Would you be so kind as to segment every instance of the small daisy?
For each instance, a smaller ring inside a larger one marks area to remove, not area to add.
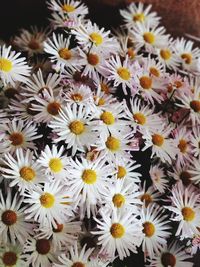
[[[67,104],[60,112],[58,116],[54,117],[54,120],[50,122],[49,127],[53,129],[53,132],[60,136],[54,141],[56,142],[64,140],[67,145],[67,148],[72,148],[72,155],[76,155],[75,154],[77,150],[84,152],[86,146],[91,145],[95,143],[99,136],[98,129],[99,127],[96,123],[92,124],[92,119],[95,114],[92,115],[90,109],[82,105],[72,104],[74,105]]]
[[[192,177],[193,177],[189,170],[190,169],[192,168],[190,164],[186,164],[182,165],[175,163],[172,167],[172,171],[167,171],[169,177],[170,177],[176,180],[177,181],[182,181],[183,185],[187,187],[188,186],[192,183]]]
[[[56,260],[56,256],[53,252],[52,246],[52,242],[48,239],[43,238],[43,239],[36,238],[30,237],[30,239],[29,237],[24,245],[24,253],[23,257],[26,262],[27,265],[32,265],[32,267],[50,267],[52,266],[52,262],[55,262]]]
[[[100,252],[106,253],[114,260],[115,256],[119,256],[121,260],[126,257],[130,255],[130,252],[137,253],[136,247],[140,246],[142,238],[143,238],[141,222],[136,217],[131,211],[125,210],[121,210],[119,213],[115,210],[104,213],[102,209],[101,212],[102,220],[95,218],[97,222],[97,227],[98,231],[92,232],[94,235],[98,235],[98,244],[102,246]]]
[[[100,78],[96,80],[95,83],[96,87],[98,88],[100,84],[101,91],[108,95],[111,94],[112,94],[116,92],[116,88],[113,87],[111,82],[110,82],[106,79],[102,77],[98,77]]]
[[[190,138],[191,146],[192,146],[191,153],[196,157],[200,157],[200,126],[195,126],[197,127],[193,127],[192,129],[191,140]]]
[[[160,78],[164,76],[165,75],[165,71],[163,63],[159,61],[157,61],[153,58],[151,58],[151,56],[146,57],[148,58],[142,58],[142,65],[149,73],[152,77],[156,78]]]
[[[150,169],[149,173],[152,181],[153,183],[154,188],[160,192],[160,193],[164,193],[168,185],[167,186],[168,182],[168,179],[167,181],[166,176],[164,172],[164,168],[161,168],[160,166],[154,165],[156,166],[151,166]]]
[[[185,94],[189,94],[191,93],[190,90],[188,80],[186,77],[182,77],[182,76],[176,73],[172,74],[167,77],[167,86],[166,86],[168,98],[173,99],[177,97],[182,96],[185,92]]]
[[[28,191],[24,194],[27,198],[23,201],[31,206],[26,209],[25,213],[27,214],[26,219],[33,219],[38,222],[42,225],[53,225],[56,229],[57,223],[61,224],[65,218],[72,215],[70,203],[72,201],[70,195],[69,189],[66,194],[65,187],[61,186],[59,180],[50,184],[48,183],[44,183],[44,186],[39,186],[33,191]]]
[[[179,222],[178,228],[175,235],[180,237],[182,239],[186,238],[190,238],[194,235],[199,233],[198,227],[199,227],[200,216],[199,199],[199,195],[197,190],[192,186],[184,188],[184,187],[181,183],[177,183],[173,188],[171,192],[172,196],[170,197],[172,204],[171,206],[166,206],[165,208],[173,212],[173,216],[170,220]]]
[[[30,69],[31,69],[27,64],[24,57],[19,57],[21,53],[16,53],[15,51],[11,51],[11,47],[10,45],[7,49],[5,45],[1,46],[3,47],[0,46],[0,77],[4,84],[10,83],[14,86],[16,81],[22,82],[26,82],[27,81],[27,77],[30,76]]]
[[[147,208],[149,204],[157,203],[160,199],[161,198],[161,194],[157,189],[155,190],[154,186],[150,186],[146,188],[146,180],[143,184],[143,185],[140,189],[141,192],[140,199],[144,204],[145,207]]]
[[[166,220],[167,216],[168,215],[163,215],[163,209],[159,206],[155,204],[151,205],[147,205],[149,206],[146,208],[144,207],[141,212],[142,223],[143,227],[143,232],[145,235],[143,239],[142,248],[146,259],[146,256],[150,257],[151,260],[165,245],[166,245],[167,241],[166,239],[170,236],[170,232],[169,231],[170,227],[167,225],[168,221]]]
[[[9,240],[11,243],[15,245],[18,241],[23,245],[25,241],[29,235],[32,231],[32,224],[29,222],[25,220],[24,212],[26,208],[23,204],[24,199],[19,197],[20,196],[16,193],[12,198],[12,192],[8,187],[7,190],[7,195],[5,200],[2,193],[2,191],[0,191],[0,229],[1,241],[3,244],[7,244]]]
[[[149,24],[152,28],[152,26],[156,26],[159,24],[160,18],[161,17],[158,17],[156,12],[150,12],[152,5],[149,5],[145,7],[143,3],[132,3],[124,10],[120,10],[120,13],[124,20],[127,28],[133,27],[136,23],[147,24]]]
[[[42,167],[44,170],[46,175],[47,175],[51,174],[55,179],[59,178],[62,179],[65,177],[66,173],[66,169],[68,161],[67,157],[64,154],[63,156],[64,148],[63,146],[59,148],[55,145],[52,146],[52,149],[47,145],[44,150],[45,151],[41,151],[41,155],[37,161]]]
[[[2,247],[0,247],[0,266],[5,267],[25,267],[27,266],[26,262],[22,259],[22,248],[20,244],[19,243],[15,243],[17,244],[15,245],[8,244]]]
[[[57,35],[53,32],[52,41],[49,37],[44,43],[44,51],[50,55],[51,62],[55,63],[55,70],[59,71],[59,70],[63,71],[64,67],[74,68],[79,66],[79,54],[77,48],[70,48],[70,38],[65,38],[62,33]]]
[[[16,184],[18,187],[18,189],[22,195],[26,189],[33,190],[36,184],[45,181],[45,178],[42,178],[41,168],[38,165],[32,151],[28,149],[25,153],[22,149],[17,149],[16,152],[16,159],[11,155],[10,154],[6,154],[3,160],[3,161],[6,166],[5,168],[1,168],[3,177],[12,181],[9,184],[10,187],[14,187]]]
[[[156,255],[153,259],[149,260],[150,264],[150,266],[159,267],[171,266],[176,267],[192,267],[194,264],[191,262],[186,260],[192,259],[191,258],[191,256],[185,253],[185,249],[184,246],[180,246],[176,241],[167,246],[169,247],[165,246],[164,247],[158,255]]]
[[[92,248],[90,248],[86,250],[86,245],[84,246],[80,252],[79,252],[77,244],[74,244],[76,245],[70,247],[69,252],[67,255],[63,254],[62,255],[58,257],[58,259],[60,263],[55,263],[54,262],[53,267],[70,267],[74,266],[86,267],[90,267],[89,262],[89,258],[91,254],[94,249]]]
[[[57,28],[66,29],[67,31],[78,27],[81,25],[82,19],[81,14],[78,16],[69,17],[66,13],[62,12],[52,12],[51,15],[52,18],[50,20],[53,29],[56,30]],[[79,1],[78,3],[80,3]]]

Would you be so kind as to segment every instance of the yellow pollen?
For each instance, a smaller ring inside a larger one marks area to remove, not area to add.
[[[87,169],[83,171],[82,176],[82,180],[87,184],[93,184],[95,183],[97,179],[97,175],[95,171],[91,169]]]
[[[138,13],[133,16],[133,21],[138,22],[144,22],[145,18],[145,15],[142,13]]]
[[[170,59],[172,54],[171,55],[171,51],[168,49],[161,49],[160,51],[160,55],[162,59],[166,60],[166,61]]]
[[[136,54],[135,52],[132,48],[128,48],[127,53],[130,59],[134,59]]]
[[[99,98],[98,105],[99,106],[100,106],[104,105],[106,101],[105,100],[104,98]]]
[[[63,165],[61,159],[57,158],[52,158],[49,162],[49,166],[52,172],[56,173],[60,172],[63,168]]]
[[[152,237],[154,235],[155,231],[155,227],[153,223],[149,222],[145,222],[144,224],[143,222],[143,233],[148,237]]]
[[[114,137],[110,136],[107,138],[106,145],[106,147],[113,152],[117,151],[118,149],[119,151],[120,145],[120,140]]]
[[[71,122],[69,126],[70,129],[72,133],[76,134],[74,135],[79,135],[83,133],[85,129],[85,127],[83,123],[80,121],[76,120],[72,122]]]
[[[77,93],[72,95],[71,94],[71,99],[75,101],[75,102],[79,102],[83,100],[83,96],[81,94]]]
[[[119,179],[123,179],[125,176],[127,172],[125,168],[122,166],[118,166],[117,178]]]
[[[145,116],[141,113],[136,113],[133,115],[133,119],[137,122],[136,123],[143,125],[146,123],[146,116]]]
[[[88,53],[87,59],[89,64],[93,66],[96,66],[99,62],[99,58],[97,54],[94,54],[90,53],[89,55]]]
[[[84,263],[80,262],[77,262],[73,263],[74,264],[70,267],[86,267]]]
[[[63,11],[68,12],[68,13],[73,12],[76,8],[73,6],[68,4],[64,4],[62,7]]]
[[[163,136],[158,134],[154,134],[152,137],[152,141],[154,145],[161,147],[163,145],[164,141],[164,137]]]
[[[199,113],[200,111],[200,101],[198,100],[194,100],[190,102],[190,106],[194,111]]]
[[[101,44],[102,44],[103,40],[103,38],[99,33],[93,32],[94,33],[90,34],[90,38],[95,45],[97,46]]]
[[[72,55],[71,51],[69,49],[65,48],[61,48],[58,53],[60,57],[66,60],[67,60],[71,59]]]
[[[105,111],[101,114],[100,119],[101,120],[105,123],[105,124],[110,125],[114,124],[115,120],[115,119],[112,113],[110,112]]]
[[[128,80],[132,77],[131,76],[130,72],[127,68],[122,67],[118,68],[117,72],[120,77],[124,80]]]
[[[145,206],[147,207],[152,201],[152,199],[151,195],[150,195],[146,193],[144,193],[141,197],[141,201],[144,202],[145,202]]]
[[[147,32],[143,34],[143,37],[144,41],[150,44],[154,44],[155,42],[155,35],[154,34],[150,32]]]
[[[178,147],[183,154],[187,151],[188,144],[186,140],[182,139],[179,141]]]
[[[47,109],[48,113],[54,116],[59,114],[59,111],[61,107],[60,103],[54,102],[50,103],[49,103],[47,107]]]
[[[195,216],[196,215],[194,210],[192,208],[188,207],[184,207],[181,212],[182,212],[183,218],[184,220],[189,222],[194,220]]]
[[[11,61],[5,58],[0,58],[0,70],[6,72],[10,72],[12,69],[13,65]]]
[[[150,77],[146,76],[142,76],[140,79],[140,84],[142,88],[147,90],[151,89],[152,85],[152,79]]]
[[[172,254],[168,252],[166,252],[162,254],[161,258],[161,262],[164,267],[169,267],[167,266],[171,267],[175,267],[176,265],[176,257]]]
[[[28,182],[31,181],[33,181],[36,175],[34,170],[30,167],[25,167],[27,166],[23,167],[20,169],[20,174],[21,178]]]
[[[24,138],[22,134],[17,132],[13,132],[10,136],[9,139],[12,143],[12,145],[17,146],[19,146],[23,144]]]
[[[115,194],[112,199],[113,203],[115,207],[120,208],[124,205],[125,201],[125,197],[123,195],[119,194]]]
[[[8,267],[12,267],[16,266],[17,261],[17,257],[16,253],[15,253],[11,251],[6,251],[2,256],[2,258],[3,266]]]
[[[101,88],[101,92],[102,90],[105,94],[109,94],[110,92],[108,85],[104,83],[102,83],[100,84]]]
[[[46,208],[50,208],[54,205],[55,201],[55,197],[51,194],[50,193],[46,193],[40,196],[40,202],[42,206]]]
[[[192,62],[192,55],[188,53],[183,53],[181,56],[181,57],[185,62],[187,64],[191,64]]]
[[[124,226],[119,223],[116,223],[112,224],[112,225],[110,229],[110,232],[114,239],[115,237],[115,239],[123,237],[125,233],[125,229]]]
[[[156,77],[160,77],[160,73],[159,70],[154,67],[150,67],[150,71],[149,69],[151,75],[155,76]]]

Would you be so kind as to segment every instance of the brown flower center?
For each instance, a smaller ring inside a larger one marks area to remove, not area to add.
[[[51,247],[50,245],[50,241],[47,239],[40,239],[36,241],[36,249],[38,253],[43,255],[48,254],[48,251],[49,253]]]
[[[1,218],[2,221],[5,225],[10,226],[16,223],[17,221],[17,215],[14,211],[10,210],[7,210],[3,212]]]
[[[15,253],[11,251],[7,252],[5,252],[2,257],[2,261],[5,266],[7,267],[11,267],[16,265],[17,261],[17,257],[16,253]]]

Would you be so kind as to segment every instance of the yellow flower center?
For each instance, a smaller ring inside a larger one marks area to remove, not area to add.
[[[107,84],[103,83],[100,84],[101,88],[101,92],[102,90],[105,94],[109,94],[110,93],[109,86]]]
[[[82,176],[82,180],[87,184],[93,184],[95,183],[97,179],[97,175],[95,171],[91,169],[87,169],[83,171]]]
[[[17,221],[17,216],[16,212],[15,212],[11,210],[7,210],[3,212],[1,216],[1,219],[2,221],[5,225],[10,226],[16,223]]]
[[[162,254],[161,258],[161,262],[164,267],[169,267],[167,266],[174,267],[176,266],[176,257],[172,254],[168,252],[166,252]]]
[[[119,69],[118,67],[117,74],[124,80],[129,80],[131,76],[130,72],[127,68],[121,67]]]
[[[115,119],[112,113],[110,112],[105,111],[101,114],[100,119],[101,120],[105,123],[105,124],[110,125],[114,124],[115,120]]]
[[[144,202],[145,202],[145,206],[147,207],[152,201],[152,199],[151,195],[150,195],[146,193],[144,193],[141,197],[141,201]]]
[[[31,181],[33,181],[36,175],[34,170],[30,167],[25,167],[27,166],[23,167],[20,169],[20,174],[21,178],[28,182]]]
[[[69,126],[70,129],[72,133],[76,134],[74,135],[79,135],[83,133],[85,129],[85,127],[83,123],[80,121],[76,120],[72,122],[71,122]]]
[[[150,44],[154,44],[155,42],[155,35],[154,34],[150,32],[147,32],[143,34],[143,37],[144,41]]]
[[[84,264],[81,262],[77,262],[73,263],[74,264],[70,267],[86,267],[85,264]]]
[[[0,70],[6,72],[10,72],[12,69],[13,65],[11,61],[5,58],[0,58]]]
[[[144,22],[145,18],[145,15],[142,13],[138,13],[133,16],[133,21],[138,22]]]
[[[134,50],[130,47],[129,49],[128,47],[127,53],[129,57],[129,58],[133,60],[135,58],[136,54]]]
[[[42,206],[46,208],[50,208],[54,205],[55,201],[55,199],[54,195],[53,195],[49,193],[46,193],[40,196],[40,202]]]
[[[67,4],[64,4],[62,7],[63,11],[68,12],[69,13],[74,11],[75,9],[75,7],[71,5]]]
[[[50,103],[49,103],[47,107],[47,109],[48,113],[54,116],[59,114],[60,109],[61,107],[60,103],[54,102]]]
[[[104,98],[99,98],[98,105],[99,106],[100,106],[104,105],[106,101],[105,100]]]
[[[5,252],[2,256],[2,258],[3,266],[8,267],[16,266],[17,261],[17,257],[16,253],[15,253],[11,251],[7,252]]]
[[[112,199],[113,203],[115,207],[120,208],[124,205],[125,201],[125,197],[123,195],[119,194],[115,194]]]
[[[75,102],[79,102],[83,100],[83,96],[81,94],[77,93],[72,95],[71,94],[71,99],[75,101]]]
[[[56,173],[60,172],[63,168],[63,166],[62,162],[60,158],[52,158],[49,162],[49,168],[50,168],[52,172]]]
[[[183,154],[187,151],[188,144],[186,140],[182,139],[179,141],[178,147]]]
[[[23,144],[24,138],[22,134],[17,132],[15,132],[11,134],[9,138],[9,139],[12,143],[12,145],[17,146],[19,146]]]
[[[145,222],[144,224],[143,222],[143,232],[146,236],[147,237],[152,237],[154,235],[155,231],[155,227],[153,223],[149,222]]]
[[[65,48],[61,48],[58,53],[60,57],[66,60],[67,60],[71,59],[72,55],[71,51],[69,49]]]
[[[102,44],[103,40],[103,38],[99,33],[93,32],[94,33],[90,34],[90,38],[95,45],[97,46],[101,44]]]
[[[184,207],[181,212],[182,212],[183,218],[184,220],[189,222],[194,220],[195,216],[196,215],[194,210],[192,208],[188,207]]]
[[[200,101],[198,100],[194,100],[190,102],[190,107],[196,112],[200,112]]]
[[[136,122],[137,123],[143,125],[146,123],[146,116],[141,113],[135,113],[133,116],[133,117]]]
[[[170,50],[168,49],[161,49],[160,51],[160,55],[162,59],[166,60],[166,61],[170,59],[172,55]]]
[[[183,53],[181,56],[181,57],[185,62],[187,64],[191,64],[192,62],[192,55],[189,53]]]
[[[116,223],[112,224],[112,225],[110,229],[110,232],[114,239],[115,237],[115,239],[123,237],[125,233],[125,229],[124,226],[119,223]]]
[[[119,179],[123,179],[125,176],[127,172],[125,168],[122,166],[118,166],[117,178]]]
[[[150,77],[146,76],[142,76],[140,79],[140,84],[142,88],[147,90],[151,89],[152,85],[152,79]]]
[[[96,66],[99,62],[99,58],[97,54],[95,54],[89,53],[87,57],[88,63],[93,66]]]
[[[159,70],[154,67],[150,67],[150,71],[149,69],[151,75],[155,76],[156,77],[160,77],[160,73]]]
[[[110,136],[107,138],[106,145],[106,147],[113,152],[117,151],[118,149],[119,151],[120,145],[120,140],[114,137]]]
[[[152,141],[154,145],[161,147],[163,145],[164,141],[164,137],[163,136],[158,134],[154,134],[152,137]]]

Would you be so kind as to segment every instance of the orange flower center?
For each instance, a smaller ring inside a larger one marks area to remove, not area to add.
[[[145,206],[147,207],[152,201],[152,199],[151,195],[150,195],[146,193],[144,193],[141,197],[141,201],[144,202],[145,202]]]
[[[191,64],[192,62],[192,55],[188,53],[183,53],[181,56],[181,57],[185,62],[187,64]]]
[[[155,228],[154,224],[153,224],[150,222],[146,222],[144,223],[143,224],[143,233],[148,237],[152,237],[153,236],[155,232]]]
[[[187,141],[183,139],[182,138],[179,142],[178,147],[180,149],[181,153],[184,153],[182,154],[186,153],[188,145]]]
[[[140,79],[140,84],[142,88],[148,90],[152,88],[152,79],[150,77],[146,76],[142,76]]]
[[[12,143],[12,145],[17,146],[19,146],[23,144],[24,138],[22,134],[17,132],[15,132],[11,134],[9,138],[9,139]]]
[[[65,48],[61,48],[58,53],[60,57],[64,59],[64,60],[68,60],[71,59],[72,55],[71,51],[69,49]]]
[[[87,58],[88,62],[90,65],[95,66],[99,63],[99,59],[98,55],[90,53],[91,54],[88,54]]]
[[[163,136],[158,134],[154,134],[152,137],[152,141],[154,145],[161,147],[163,145],[164,141],[164,137]]]
[[[188,207],[184,207],[181,212],[182,212],[182,213],[184,220],[189,222],[194,220],[195,216],[196,215],[194,210],[192,208]]]
[[[49,103],[47,107],[47,109],[48,113],[55,116],[56,115],[58,115],[61,107],[60,103],[54,102],[50,103]]]
[[[190,107],[196,112],[200,112],[200,101],[198,100],[194,100],[190,102]]]

